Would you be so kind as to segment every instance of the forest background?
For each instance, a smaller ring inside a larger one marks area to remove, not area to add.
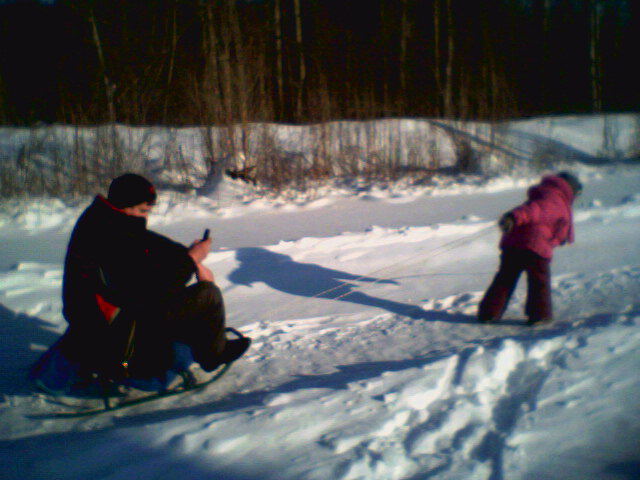
[[[602,160],[637,159],[639,150],[620,151],[616,121],[605,114],[631,113],[640,133],[640,92],[631,73],[640,41],[640,2],[624,0],[185,0],[132,1],[115,0],[0,1],[0,199],[41,194],[73,199],[106,188],[109,179],[128,170],[148,174],[159,187],[208,195],[215,191],[225,171],[255,184],[263,193],[276,194],[289,187],[301,191],[317,180],[364,178],[381,182],[417,174],[416,182],[427,182],[436,173],[486,174],[496,164],[506,173],[522,162],[536,169],[556,168],[568,155],[549,142],[540,145],[528,159],[507,143],[508,120],[547,115],[604,114]]]
[[[282,122],[297,123],[389,117],[425,117],[488,120],[549,114],[631,111],[640,105],[640,92],[630,74],[637,59],[635,46],[640,44],[640,4],[627,0],[484,0],[480,2],[461,0],[170,0],[148,1],[105,0],[63,0],[47,3],[31,0],[0,3],[0,124],[31,125],[37,122],[72,124],[122,123],[133,125],[223,125],[246,122]]]

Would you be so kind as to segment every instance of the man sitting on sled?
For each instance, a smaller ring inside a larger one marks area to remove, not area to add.
[[[196,241],[188,248],[147,229],[146,220],[156,201],[156,193],[152,183],[137,174],[125,174],[112,181],[107,198],[98,195],[77,221],[68,246],[65,262],[63,289],[63,314],[69,325],[58,345],[59,352],[85,375],[116,381],[132,377],[139,378],[161,377],[174,366],[174,345],[181,344],[188,346],[193,359],[208,373],[239,358],[249,347],[250,340],[245,337],[229,340],[225,337],[225,314],[222,296],[212,273],[203,263],[212,244],[209,238]],[[197,282],[187,286],[195,273]]]

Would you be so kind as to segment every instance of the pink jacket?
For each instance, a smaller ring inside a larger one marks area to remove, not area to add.
[[[564,179],[556,176],[548,176],[543,178],[541,183],[530,188],[528,192],[528,200],[510,212],[514,219],[514,228],[509,232],[504,234],[501,240],[500,248],[519,248],[529,250],[547,259],[551,259],[556,246],[574,241],[572,206],[574,195],[572,188]]]

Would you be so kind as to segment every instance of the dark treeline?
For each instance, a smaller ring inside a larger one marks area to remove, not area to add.
[[[640,2],[596,0],[261,0],[248,1],[214,0],[61,0],[47,4],[31,1],[16,1],[0,4],[0,123],[25,125],[41,122],[80,124],[110,123],[183,125],[188,124],[227,124],[254,121],[299,122],[386,117],[430,117],[492,119],[543,114],[638,110],[640,94],[633,76],[640,36]]]

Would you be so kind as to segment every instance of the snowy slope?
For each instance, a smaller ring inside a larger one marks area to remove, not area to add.
[[[523,199],[526,185],[536,178],[501,178],[488,183],[464,181],[439,187],[370,191],[350,196],[338,191],[311,202],[264,201],[220,206],[207,200],[163,198],[151,226],[186,243],[198,237],[205,226],[212,228],[216,248],[207,261],[225,295],[229,323],[254,338],[252,349],[221,381],[202,392],[77,421],[46,418],[53,408],[31,393],[24,377],[29,364],[64,330],[60,299],[62,258],[69,230],[82,205],[72,210],[58,202],[3,205],[0,263],[0,393],[0,478],[201,479],[627,479],[640,477],[640,384],[638,380],[640,341],[640,170],[627,166],[579,167],[586,189],[575,210],[577,244],[557,250],[553,266],[555,323],[533,329],[522,326],[523,286],[518,290],[502,325],[482,326],[474,321],[477,303],[497,267],[497,216]],[[574,149],[592,132],[582,123],[569,123],[555,129]],[[539,135],[551,131],[542,124],[523,127]]]

